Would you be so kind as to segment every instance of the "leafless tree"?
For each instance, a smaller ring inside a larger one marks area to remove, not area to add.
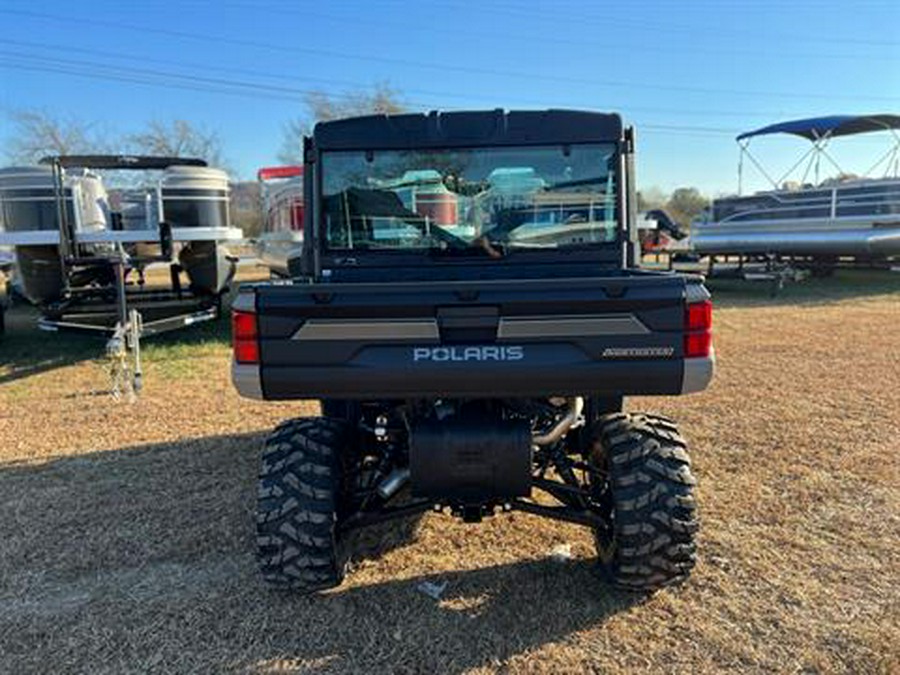
[[[99,132],[96,125],[88,123],[73,117],[60,117],[39,109],[22,109],[8,113],[14,129],[5,152],[13,163],[35,164],[43,157],[50,155],[94,154],[108,152],[110,145],[109,139]]]
[[[135,151],[147,154],[174,157],[195,157],[204,159],[211,165],[222,169],[224,165],[221,141],[216,133],[208,131],[186,120],[176,119],[169,123],[165,123],[155,120],[148,123],[142,132],[130,135],[128,139],[129,144]]]
[[[360,115],[381,113],[388,114],[403,112],[408,109],[399,91],[385,82],[376,84],[370,91],[357,91],[338,96],[321,91],[311,91],[304,96],[305,114],[286,123],[284,127],[282,147],[278,154],[278,161],[287,164],[302,163],[302,137],[309,132],[316,122],[333,120]]]

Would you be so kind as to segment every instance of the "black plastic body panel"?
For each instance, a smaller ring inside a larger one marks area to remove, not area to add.
[[[377,148],[404,149],[414,150],[431,148],[580,143],[616,141],[622,137],[623,127],[619,114],[572,110],[505,111],[498,109],[485,111],[432,112],[424,114],[373,115],[319,123],[315,127],[313,137],[319,150],[361,150]]]
[[[673,273],[626,272],[594,278],[413,283],[257,285],[254,289],[260,331],[262,389],[266,399],[329,398],[375,399],[398,398],[667,394],[680,393],[683,375],[683,327],[686,284],[699,282]]]

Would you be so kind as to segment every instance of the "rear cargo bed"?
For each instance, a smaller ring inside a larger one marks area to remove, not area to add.
[[[260,365],[235,364],[234,377],[241,394],[269,399],[322,398],[507,397],[591,394],[676,394],[705,385],[712,370],[711,359],[683,359],[685,299],[707,294],[698,280],[683,276],[634,272],[594,278],[370,284],[266,284],[244,287],[234,307],[257,313]]]

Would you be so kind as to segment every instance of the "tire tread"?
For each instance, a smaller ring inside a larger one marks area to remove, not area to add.
[[[606,457],[614,508],[614,554],[603,565],[608,577],[619,587],[646,592],[685,581],[696,562],[695,535],[699,527],[693,490],[695,483],[686,444],[672,420],[657,415],[616,413],[600,419],[595,428],[594,452],[602,452]]]
[[[340,558],[336,536],[338,500],[340,496],[340,478],[339,455],[346,439],[346,429],[342,422],[323,418],[300,418],[286,421],[277,426],[265,442],[261,458],[257,498],[257,561],[264,580],[275,587],[312,592],[338,586],[343,579],[344,565]]]

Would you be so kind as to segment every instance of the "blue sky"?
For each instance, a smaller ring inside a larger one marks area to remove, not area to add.
[[[130,133],[149,120],[189,119],[220,135],[228,161],[244,177],[252,177],[257,167],[272,163],[280,145],[284,122],[303,113],[302,91],[316,89],[337,93],[383,81],[398,89],[412,109],[572,107],[618,111],[638,127],[640,185],[668,189],[693,185],[709,193],[732,191],[736,187],[737,133],[783,119],[841,113],[900,112],[900,2],[759,1],[605,2],[487,0],[479,3],[450,0],[410,2],[391,0],[313,2],[241,1],[29,2],[6,1],[0,4],[0,140],[12,133],[8,111],[33,107],[90,121],[114,133]],[[849,169],[864,170],[877,159],[885,138],[862,137],[834,145],[836,158]],[[778,174],[806,149],[801,139],[766,138],[753,145]],[[750,187],[764,187],[760,179],[751,178]]]

